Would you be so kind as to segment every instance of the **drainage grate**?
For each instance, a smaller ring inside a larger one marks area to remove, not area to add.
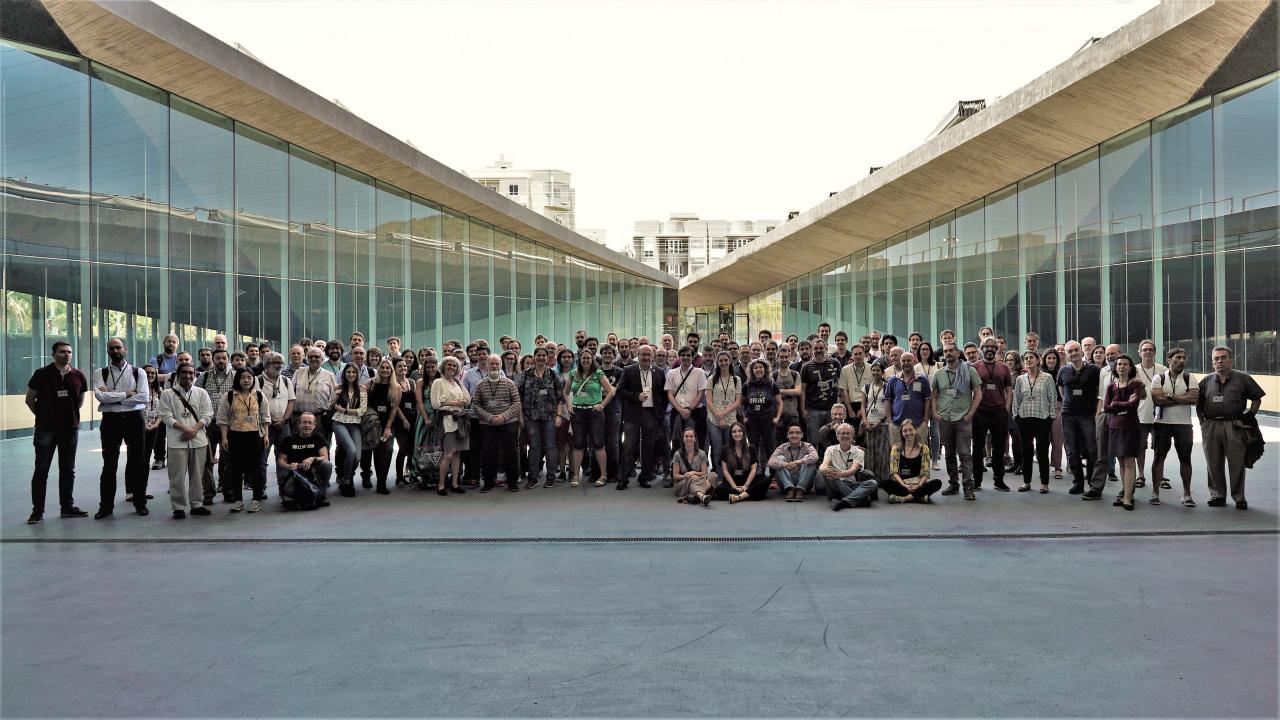
[[[1239,530],[1099,531],[1059,532],[962,533],[763,536],[652,536],[630,537],[602,536],[500,537],[394,537],[236,538],[0,538],[0,544],[193,544],[197,545],[220,544],[499,544],[508,545],[531,544],[727,543],[788,543],[918,541],[986,541],[1064,539],[1089,539],[1230,536],[1280,536],[1279,529],[1245,529]]]

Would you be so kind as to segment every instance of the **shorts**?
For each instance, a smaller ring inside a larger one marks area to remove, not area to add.
[[[573,446],[575,450],[585,450],[589,445],[593,448],[604,449],[604,430],[603,413],[595,410],[588,406],[574,408],[572,418]]]
[[[1154,423],[1140,423],[1140,439],[1141,445],[1140,449],[1144,451],[1153,448],[1152,440]]]
[[[1171,443],[1175,449],[1180,462],[1190,463],[1193,443],[1193,431],[1191,425],[1181,424],[1155,423],[1153,427],[1153,444],[1156,459],[1162,459],[1168,454]]]

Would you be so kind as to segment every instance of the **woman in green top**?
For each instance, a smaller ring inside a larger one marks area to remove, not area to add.
[[[612,399],[615,391],[608,379],[596,363],[594,354],[589,348],[579,352],[577,370],[569,375],[565,388],[566,392],[565,404],[569,408],[573,437],[573,448],[570,479],[570,487],[579,487],[579,475],[583,456],[588,444],[594,449],[597,465],[603,471],[608,466],[604,443],[604,425],[603,410]],[[605,482],[603,475],[593,483],[598,487],[604,486]]]

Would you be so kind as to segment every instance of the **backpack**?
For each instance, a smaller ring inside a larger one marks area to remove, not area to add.
[[[282,507],[287,511],[304,511],[317,509],[327,505],[325,488],[319,484],[302,474],[291,470],[281,485],[281,491]]]
[[[145,378],[145,373],[143,373],[140,380],[138,373],[141,372],[141,368],[135,367],[131,367],[134,372],[135,388],[135,394],[139,388],[147,387],[149,388]],[[109,378],[109,368],[104,366],[100,371],[103,384],[105,385]]]

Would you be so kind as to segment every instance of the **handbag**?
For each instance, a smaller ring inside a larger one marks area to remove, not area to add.
[[[371,411],[365,413],[361,418],[362,450],[372,450],[380,444],[383,431],[382,423],[380,418],[376,412]]]
[[[420,420],[421,427],[418,436],[418,441],[413,453],[413,463],[418,474],[425,481],[434,477],[438,473],[443,454],[442,445],[441,422],[436,422],[428,424]]]

